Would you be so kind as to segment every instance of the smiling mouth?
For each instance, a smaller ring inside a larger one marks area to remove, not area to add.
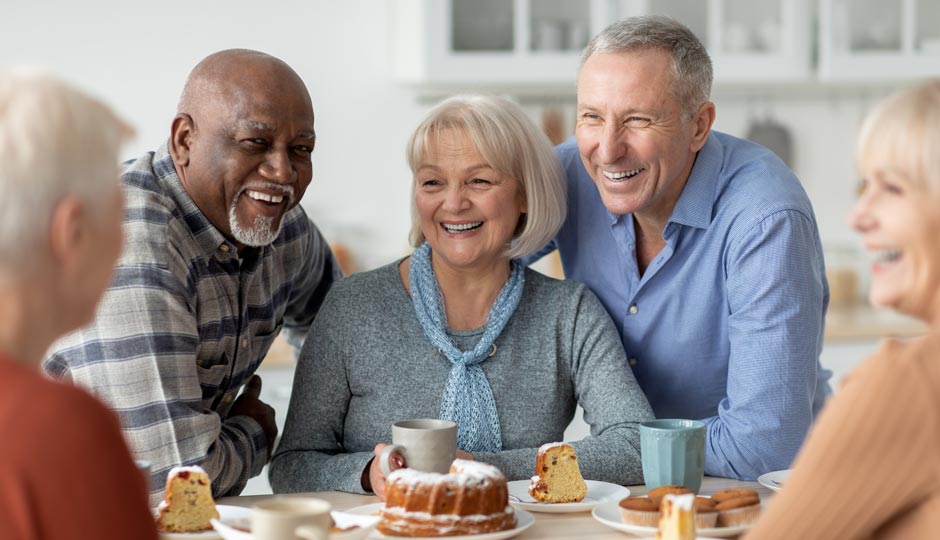
[[[610,171],[604,170],[603,175],[608,179],[614,182],[622,182],[627,180],[633,177],[641,172],[644,168],[638,168],[633,170],[621,171]]]
[[[278,204],[282,203],[285,198],[285,195],[273,195],[252,190],[246,190],[244,194],[255,200],[274,204]]]
[[[886,265],[894,263],[901,259],[902,251],[895,249],[883,249],[881,250],[871,250],[870,255],[874,264],[881,265]]]
[[[469,232],[477,229],[483,224],[482,220],[477,222],[474,222],[458,224],[452,224],[442,223],[442,227],[448,232],[454,234],[460,234]]]

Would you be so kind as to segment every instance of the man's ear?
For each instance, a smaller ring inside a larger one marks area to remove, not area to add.
[[[696,153],[704,146],[716,116],[716,110],[713,102],[707,102],[701,105],[693,116],[690,129],[692,130],[691,151]]]
[[[194,130],[194,123],[192,117],[188,114],[179,112],[173,120],[171,128],[171,135],[169,145],[169,150],[174,162],[181,167],[188,166],[191,147],[191,140]]]
[[[54,207],[51,218],[48,235],[51,255],[56,266],[64,271],[68,275],[80,265],[79,256],[83,249],[88,249],[83,244],[90,240],[90,232],[88,228],[88,209],[85,203],[73,195],[69,195],[64,198]]]

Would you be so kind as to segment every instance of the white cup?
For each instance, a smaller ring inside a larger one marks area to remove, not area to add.
[[[255,540],[327,540],[332,522],[330,514],[330,503],[321,499],[306,497],[283,497],[253,505],[251,523],[252,535]]]
[[[434,419],[414,419],[392,423],[392,444],[385,447],[378,457],[381,470],[384,475],[389,475],[392,471],[389,459],[392,452],[396,452],[402,455],[408,468],[429,472],[447,473],[456,455],[457,425],[453,421]]]

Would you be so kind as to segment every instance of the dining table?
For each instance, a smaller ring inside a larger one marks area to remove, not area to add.
[[[574,513],[555,513],[531,512],[535,519],[535,523],[515,537],[521,540],[532,539],[557,540],[619,540],[634,538],[630,534],[615,530],[594,519],[589,511]],[[382,502],[375,496],[331,491],[290,494],[291,495],[261,495],[226,497],[216,500],[217,504],[249,507],[275,497],[316,497],[330,502],[334,510],[343,511],[362,506]],[[765,503],[773,496],[773,491],[755,482],[707,476],[703,479],[699,494],[708,495],[724,489],[744,487],[756,490]],[[645,485],[628,486],[631,496],[645,495],[648,491]]]

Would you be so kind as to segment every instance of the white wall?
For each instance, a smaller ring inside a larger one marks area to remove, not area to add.
[[[262,50],[289,62],[308,84],[315,108],[318,139],[314,157],[314,180],[302,203],[328,236],[359,244],[369,237],[361,255],[365,266],[375,266],[402,253],[407,249],[409,172],[403,155],[406,139],[423,110],[408,92],[391,83],[387,52],[387,3],[380,0],[326,0],[249,2],[241,0],[164,0],[146,3],[121,0],[31,0],[27,2],[3,0],[0,12],[0,65],[27,63],[42,65],[106,99],[138,128],[138,139],[126,149],[128,158],[154,148],[166,140],[180,90],[190,69],[207,54],[224,48],[243,47]]]
[[[363,268],[375,267],[407,251],[409,173],[404,158],[404,144],[429,104],[391,79],[388,2],[380,0],[290,0],[262,3],[239,0],[166,0],[147,4],[117,0],[34,0],[27,2],[5,0],[0,19],[0,64],[33,63],[47,67],[108,100],[139,129],[139,138],[127,150],[127,158],[153,148],[166,139],[178,95],[189,69],[207,54],[224,48],[245,47],[266,51],[289,62],[307,82],[315,106],[318,141],[314,157],[314,181],[302,202],[330,239],[349,243]],[[852,163],[852,150],[859,121],[873,100],[888,91],[884,87],[874,90],[805,88],[795,93],[772,87],[755,87],[750,91],[715,92],[718,109],[717,128],[735,134],[745,134],[749,120],[768,111],[794,131],[795,167],[815,205],[825,243],[857,245],[845,219],[853,201],[856,178]],[[537,118],[540,106],[529,103],[526,108]]]

